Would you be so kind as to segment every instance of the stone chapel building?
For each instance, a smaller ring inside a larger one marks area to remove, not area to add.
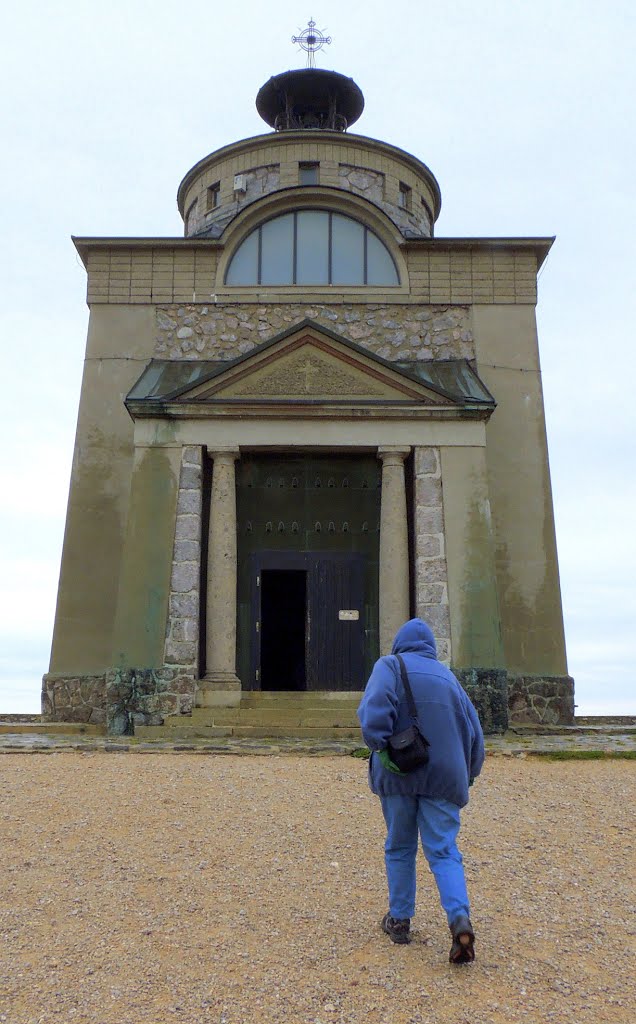
[[[43,682],[43,713],[48,719],[105,723],[116,733],[133,721],[140,733],[196,722],[208,735],[243,727],[263,736],[292,697],[322,697],[321,718],[296,722],[299,735],[320,735],[320,725],[356,727],[351,715],[375,658],[389,651],[395,629],[414,614],[430,622],[441,653],[475,700],[486,729],[504,729],[508,721],[572,722],[574,685],[567,671],[535,316],[537,274],[554,240],[547,238],[434,238],[441,201],[439,184],[425,163],[396,146],[349,131],[365,106],[360,88],[342,74],[309,68],[272,77],[255,101],[268,132],[224,146],[189,169],[177,192],[185,237],[74,238],[87,271],[90,318],[50,668]]]

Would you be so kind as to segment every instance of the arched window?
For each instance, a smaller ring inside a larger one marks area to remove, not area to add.
[[[329,211],[306,209],[280,215],[265,222],[251,232],[238,247],[229,264],[225,284],[232,286],[265,285],[364,285],[399,286],[399,278],[393,258],[385,245],[368,227],[349,217]]]

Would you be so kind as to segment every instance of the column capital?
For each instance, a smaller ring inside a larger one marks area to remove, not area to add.
[[[211,447],[209,445],[206,449],[208,457],[212,458],[215,461],[225,458],[225,459],[234,461],[240,457],[240,450],[238,447],[226,446]]]
[[[411,451],[411,447],[387,446],[382,446],[377,448],[377,457],[384,462],[394,461],[394,464],[403,463],[406,457],[410,455]]]

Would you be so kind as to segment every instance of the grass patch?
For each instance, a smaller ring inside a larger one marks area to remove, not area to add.
[[[590,750],[572,749],[574,750],[567,750],[541,751],[528,752],[530,756],[539,757],[552,761],[593,760],[620,759],[636,760],[636,750],[630,750],[621,751]]]
[[[366,747],[360,747],[351,751],[351,756],[355,758],[367,760],[370,758],[370,750]]]

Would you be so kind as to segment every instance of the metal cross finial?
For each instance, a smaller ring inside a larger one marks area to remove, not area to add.
[[[292,36],[292,42],[299,44],[300,47],[307,52],[307,68],[315,67],[315,52],[321,49],[325,45],[329,45],[332,41],[331,37],[323,35],[325,34],[316,28],[316,24],[311,17],[307,26],[298,36]]]

